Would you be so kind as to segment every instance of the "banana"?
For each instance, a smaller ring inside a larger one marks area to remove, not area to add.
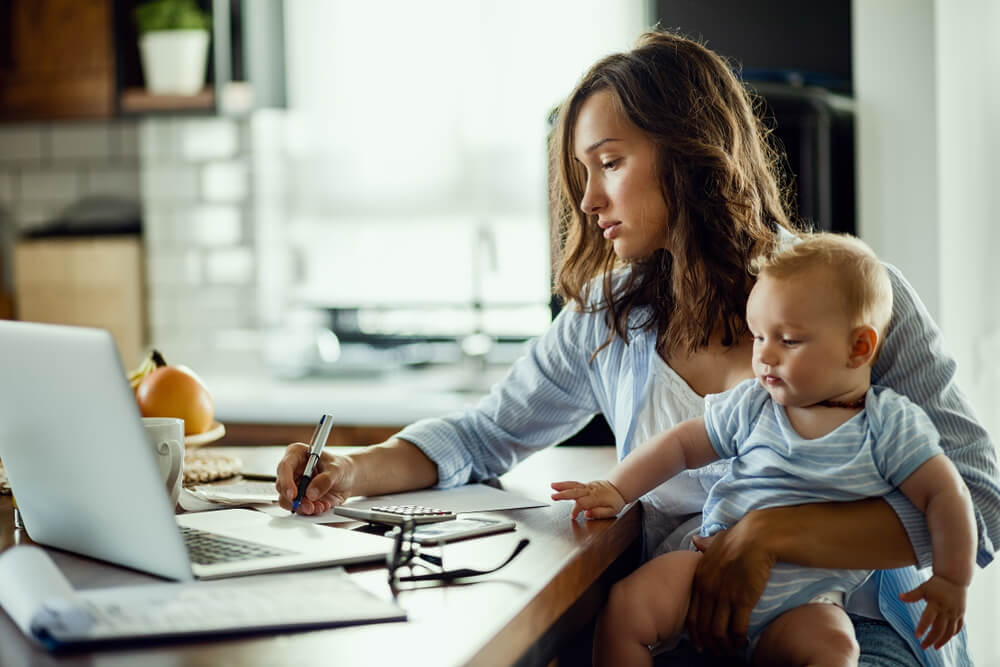
[[[150,354],[144,359],[140,365],[128,374],[128,379],[131,387],[134,391],[144,378],[158,368],[167,365],[165,359],[157,350],[153,349]]]

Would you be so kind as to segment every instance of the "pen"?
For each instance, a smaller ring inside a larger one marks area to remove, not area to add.
[[[299,481],[297,494],[292,506],[291,513],[295,514],[305,494],[307,488],[312,479],[318,460],[328,438],[332,426],[333,416],[325,413],[321,418],[314,431],[310,444],[309,456],[302,476]]]

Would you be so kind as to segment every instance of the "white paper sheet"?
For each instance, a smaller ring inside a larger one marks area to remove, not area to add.
[[[44,601],[59,598],[72,599],[75,595],[73,589],[62,573],[42,549],[29,545],[19,545],[11,548],[0,554],[0,605],[10,616],[25,635],[34,638],[30,630],[31,621]]]
[[[430,489],[379,496],[359,497],[349,500],[347,505],[366,508],[378,505],[402,505],[411,504],[448,510],[458,513],[495,511],[547,506],[551,503],[482,484],[470,484],[449,489]],[[298,519],[318,523],[328,523],[343,522],[353,520],[336,514],[332,510],[322,514],[311,516],[296,515]],[[255,508],[273,516],[289,516],[289,511],[278,506],[263,506]]]

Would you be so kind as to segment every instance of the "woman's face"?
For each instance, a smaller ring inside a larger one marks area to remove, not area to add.
[[[586,169],[586,186],[580,206],[584,213],[595,216],[605,239],[612,241],[615,254],[623,260],[641,259],[666,246],[667,207],[662,195],[657,175],[655,146],[625,115],[617,110],[611,92],[604,90],[591,94],[581,105],[573,135],[574,156]]]

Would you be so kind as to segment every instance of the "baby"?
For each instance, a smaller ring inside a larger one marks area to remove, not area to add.
[[[757,279],[747,301],[747,324],[754,338],[753,367],[755,377],[722,394],[707,396],[705,416],[680,423],[639,446],[611,471],[607,481],[552,483],[554,500],[574,500],[573,519],[582,512],[589,518],[612,518],[628,504],[685,469],[697,468],[719,459],[732,459],[730,471],[709,490],[700,533],[706,537],[730,527],[749,511],[769,507],[878,497],[898,487],[927,517],[933,547],[933,575],[919,587],[900,596],[903,601],[928,603],[916,631],[924,649],[939,648],[960,631],[974,563],[976,532],[969,493],[951,462],[942,452],[937,431],[919,407],[889,389],[871,385],[870,376],[892,312],[892,291],[887,271],[867,246],[853,237],[823,233],[809,235],[754,263]],[[766,589],[750,615],[748,651],[755,664],[857,664],[858,649],[843,600],[871,575],[871,571],[818,569],[780,562],[773,567]],[[652,664],[649,646],[682,633],[693,577],[700,554],[695,551],[674,551],[651,560],[614,586],[597,625],[594,643],[594,664]]]

